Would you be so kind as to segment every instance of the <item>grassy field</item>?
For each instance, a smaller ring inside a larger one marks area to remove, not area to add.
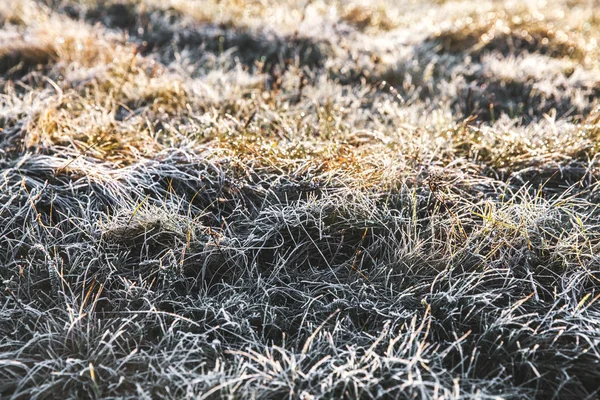
[[[513,1],[346,1],[172,0],[118,1],[0,0],[0,399],[209,399],[216,398],[301,399],[336,398],[461,399],[597,399],[600,392],[600,71],[600,8],[594,0]]]

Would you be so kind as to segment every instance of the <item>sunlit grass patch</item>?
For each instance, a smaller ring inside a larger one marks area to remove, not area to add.
[[[397,22],[394,21],[394,16],[389,15],[392,11],[387,8],[385,4],[374,4],[362,5],[359,3],[353,3],[348,5],[344,5],[342,10],[341,19],[346,22],[363,30],[371,29],[380,30],[390,30],[398,26]]]
[[[528,8],[526,4],[518,7],[512,6],[494,8],[465,17],[459,18],[453,22],[441,24],[436,36],[442,51],[453,52],[464,52],[478,58],[484,52],[499,52],[505,55],[525,52],[542,54],[557,58],[567,57],[578,60],[586,65],[593,62],[591,56],[597,49],[597,44],[595,39],[590,40],[587,34],[591,26],[589,22],[578,18],[578,24],[565,25],[562,20],[565,11],[559,8],[555,13],[534,7]]]

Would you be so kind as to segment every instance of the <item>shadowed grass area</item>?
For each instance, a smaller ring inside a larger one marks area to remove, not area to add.
[[[83,398],[112,399],[302,398],[468,398],[553,399],[594,398],[600,393],[600,283],[599,136],[600,129],[598,49],[600,12],[592,1],[504,3],[491,1],[367,2],[285,1],[272,6],[260,1],[28,1],[0,2],[0,397],[11,399]]]

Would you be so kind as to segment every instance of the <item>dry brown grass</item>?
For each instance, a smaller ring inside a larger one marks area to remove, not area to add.
[[[398,26],[398,22],[394,20],[394,17],[389,15],[388,8],[383,4],[378,5],[374,4],[368,4],[353,3],[349,4],[343,4],[341,7],[341,20],[350,24],[362,30],[366,30],[369,28],[376,31],[379,30],[388,31],[397,27]]]

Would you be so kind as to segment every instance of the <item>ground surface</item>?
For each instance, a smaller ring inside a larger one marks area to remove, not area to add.
[[[593,1],[503,2],[495,1],[305,2],[151,0],[125,2],[1,0],[0,13],[0,398],[113,398],[464,398],[595,399],[600,388],[600,197],[598,155],[600,148],[600,10]]]

